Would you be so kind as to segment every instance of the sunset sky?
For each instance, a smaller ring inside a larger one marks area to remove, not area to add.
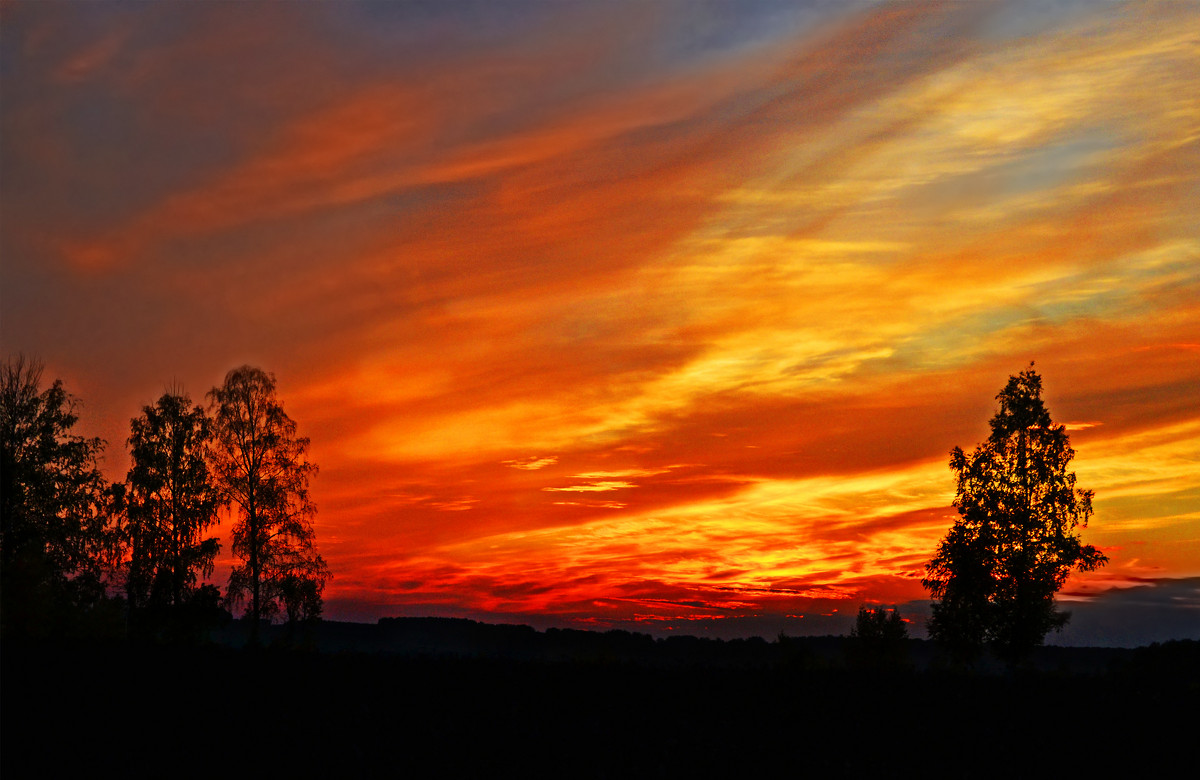
[[[1118,643],[1200,634],[1200,3],[954,2],[57,3],[0,1],[0,336],[5,354],[34,355],[82,401],[80,429],[108,440],[104,468],[110,480],[125,478],[130,418],[174,384],[198,401],[234,367],[248,363],[274,372],[285,408],[311,442],[318,545],[333,572],[325,616],[349,621],[400,615],[464,616],[487,621],[721,635],[842,632],[860,604],[898,604],[920,632],[923,566],[956,516],[948,451],[983,441],[1005,380],[1036,360],[1051,417],[1069,427],[1079,485],[1096,491],[1095,517],[1082,536],[1111,558],[1106,569],[1070,580],[1060,598],[1076,611],[1075,641]],[[217,582],[228,576],[229,517]]]

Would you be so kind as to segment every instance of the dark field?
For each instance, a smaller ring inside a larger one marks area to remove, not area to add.
[[[785,642],[657,641],[635,634],[588,634],[417,622],[407,626],[330,626],[287,649],[183,648],[86,643],[13,644],[3,647],[3,773],[6,778],[79,775],[158,777],[324,776],[329,777],[600,777],[905,775],[1030,777],[1052,773],[1162,776],[1195,764],[1200,680],[1200,643],[1180,642],[1127,651],[1046,648],[1029,669],[942,669],[930,646],[912,641],[903,666],[886,668],[847,655],[841,638],[792,639]],[[372,652],[314,648],[357,644]],[[392,649],[382,653],[368,639],[385,645],[390,630]]]

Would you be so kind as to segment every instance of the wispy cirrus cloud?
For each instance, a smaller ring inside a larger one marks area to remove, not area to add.
[[[634,488],[637,484],[626,481],[616,480],[600,480],[581,484],[558,487],[543,487],[542,491],[557,492],[604,492]]]
[[[539,457],[534,456],[529,458],[503,461],[504,465],[523,470],[538,470],[557,463],[557,456]]]

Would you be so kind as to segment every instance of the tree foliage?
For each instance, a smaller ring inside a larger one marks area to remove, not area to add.
[[[210,391],[216,433],[212,468],[219,484],[235,507],[239,517],[232,531],[232,551],[240,562],[231,573],[226,600],[234,605],[247,601],[246,610],[256,632],[259,621],[283,613],[290,622],[318,617],[322,607],[322,593],[330,572],[316,549],[311,519],[316,511],[309,497],[308,482],[317,467],[307,460],[308,439],[296,437],[296,426],[277,399],[275,378],[261,369],[245,366],[228,372],[223,385]]]
[[[850,660],[854,665],[872,668],[890,668],[902,666],[907,659],[907,627],[897,610],[880,607],[870,608],[862,604],[857,614],[855,627],[851,631],[847,647]]]
[[[117,557],[119,541],[111,522],[113,495],[97,466],[105,442],[75,434],[77,401],[64,390],[60,380],[41,390],[42,364],[19,357],[6,360],[0,371],[0,570],[3,620],[6,631],[37,634],[59,631],[105,601],[106,577]]]
[[[899,613],[893,609],[886,609],[882,607],[870,608],[864,605],[859,610],[856,619],[856,625],[851,631],[851,638],[867,641],[892,642],[908,639],[907,628]]]
[[[125,530],[129,556],[126,590],[130,612],[143,618],[153,613],[177,626],[185,621],[183,615],[208,597],[196,595],[198,575],[211,576],[220,544],[215,536],[205,537],[205,532],[218,522],[217,513],[224,500],[207,466],[213,426],[203,407],[193,406],[187,394],[167,391],[154,405],[144,407],[141,415],[131,420],[130,450],[133,463],[127,477]]]
[[[1053,424],[1041,398],[1042,381],[1032,366],[1012,378],[998,395],[999,409],[990,422],[991,435],[970,454],[957,447],[951,453],[950,465],[957,477],[955,506],[960,515],[927,565],[923,583],[934,599],[929,635],[967,656],[986,643],[994,643],[1002,656],[1015,661],[1043,642],[1047,631],[1060,629],[1070,616],[1055,609],[1054,594],[1063,586],[1071,570],[1089,571],[1103,565],[1108,559],[1091,545],[1083,546],[1076,528],[1086,525],[1092,514],[1093,492],[1077,488],[1075,474],[1067,468],[1074,455],[1064,426]]]

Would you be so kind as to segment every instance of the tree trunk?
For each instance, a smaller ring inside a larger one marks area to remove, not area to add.
[[[259,638],[260,606],[259,536],[257,510],[254,499],[252,486],[247,515],[249,539],[249,562],[251,571],[252,609],[251,643],[257,646]]]

